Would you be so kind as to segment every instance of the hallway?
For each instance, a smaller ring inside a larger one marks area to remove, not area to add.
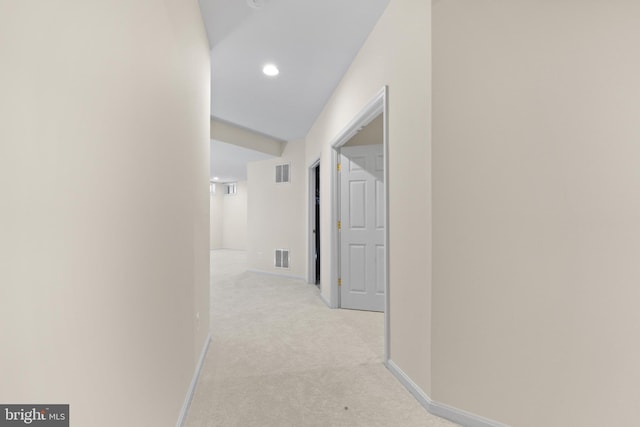
[[[383,315],[379,313],[328,309],[319,297],[317,288],[302,281],[246,272],[246,254],[240,251],[211,250],[211,331],[212,339],[185,425],[189,427],[220,426],[417,426],[442,427],[454,425],[427,412],[383,366]]]

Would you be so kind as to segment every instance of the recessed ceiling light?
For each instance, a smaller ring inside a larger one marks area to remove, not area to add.
[[[219,177],[213,177],[214,182],[215,181],[219,180]]]
[[[263,73],[266,75],[271,77],[279,75],[279,71],[275,64],[270,63],[263,66]]]

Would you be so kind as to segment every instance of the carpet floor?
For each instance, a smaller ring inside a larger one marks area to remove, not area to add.
[[[331,310],[320,300],[318,288],[304,281],[246,272],[246,255],[243,251],[211,250],[212,277],[211,284],[211,342],[185,423],[185,427],[235,426],[240,427],[328,426],[447,427],[456,425],[428,413],[383,365],[384,321],[382,313],[347,310]]]

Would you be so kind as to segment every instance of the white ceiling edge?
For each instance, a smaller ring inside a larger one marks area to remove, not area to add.
[[[258,151],[213,139],[210,142],[211,151],[210,154],[210,181],[218,183],[244,181],[247,179],[247,164],[250,162],[264,160],[274,158],[275,156],[263,153]],[[220,179],[213,181],[213,177],[217,177]]]

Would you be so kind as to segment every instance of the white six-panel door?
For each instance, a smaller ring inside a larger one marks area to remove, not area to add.
[[[344,308],[375,311],[384,311],[385,269],[385,237],[384,158],[382,145],[367,145],[363,146],[343,147],[340,150],[340,270],[340,306]]]

